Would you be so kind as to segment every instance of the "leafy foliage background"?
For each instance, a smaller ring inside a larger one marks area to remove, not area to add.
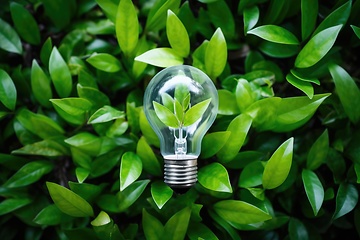
[[[274,239],[338,239],[345,235],[355,239],[359,237],[360,214],[358,204],[360,173],[360,105],[359,72],[360,1],[264,0],[249,1],[207,0],[191,1],[169,0],[134,1],[128,0],[16,0],[0,2],[0,239]],[[147,122],[142,107],[142,99],[145,88],[153,76],[164,67],[186,64],[202,69],[217,85],[220,100],[217,120],[203,140],[199,162],[198,183],[185,194],[176,194],[162,182],[162,158],[159,152],[159,141]]]

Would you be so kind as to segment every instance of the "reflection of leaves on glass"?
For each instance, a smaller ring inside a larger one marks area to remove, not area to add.
[[[211,98],[205,100],[198,103],[191,107],[190,104],[190,93],[182,90],[180,91],[175,91],[175,100],[170,95],[166,93],[162,95],[162,99],[163,105],[157,102],[153,101],[154,110],[159,119],[166,125],[173,128],[178,128],[190,126],[200,119],[205,112],[211,102]]]

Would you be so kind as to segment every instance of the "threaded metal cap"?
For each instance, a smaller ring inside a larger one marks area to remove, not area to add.
[[[164,182],[174,190],[183,189],[188,189],[192,186],[197,182],[197,159],[176,160],[172,159],[164,159]]]

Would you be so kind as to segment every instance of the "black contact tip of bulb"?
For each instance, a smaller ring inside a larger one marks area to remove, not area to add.
[[[186,193],[190,190],[191,186],[190,187],[186,187],[172,186],[170,184],[170,187],[176,194],[181,195]]]

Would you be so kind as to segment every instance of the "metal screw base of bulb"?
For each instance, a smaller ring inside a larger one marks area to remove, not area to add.
[[[173,189],[182,189],[180,188],[188,189],[192,186],[197,182],[197,159],[176,160],[164,159],[164,182]]]

